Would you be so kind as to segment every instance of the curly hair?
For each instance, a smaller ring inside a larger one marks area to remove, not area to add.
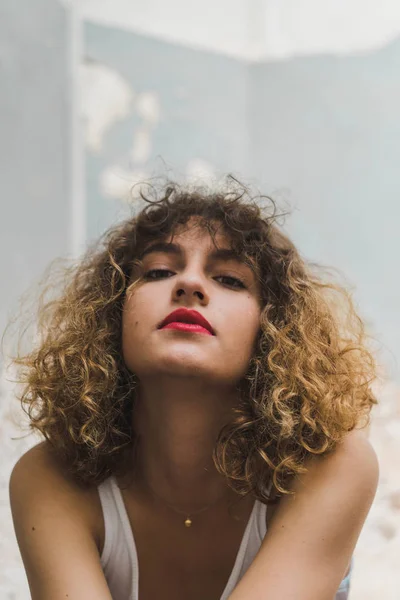
[[[218,471],[225,476],[231,487],[241,494],[251,493],[264,503],[270,501],[266,483],[272,483],[275,494],[290,493],[290,478],[305,471],[308,457],[330,453],[349,431],[369,423],[371,407],[377,403],[370,385],[377,375],[373,354],[367,349],[365,328],[345,287],[322,277],[317,265],[306,261],[278,225],[279,215],[273,200],[266,196],[255,196],[231,175],[224,187],[216,191],[203,186],[181,186],[172,182],[140,192],[142,207],[136,214],[109,229],[76,264],[65,269],[63,290],[55,299],[40,304],[38,324],[39,338],[33,351],[13,357],[23,388],[18,397],[29,419],[29,427],[44,436],[54,452],[80,485],[97,485],[112,474],[125,474],[132,469],[132,451],[137,440],[130,421],[138,379],[127,369],[122,356],[121,325],[123,303],[127,290],[137,283],[131,279],[132,267],[138,262],[141,251],[149,241],[169,236],[195,216],[212,236],[219,224],[237,252],[255,269],[262,292],[262,308],[256,345],[245,376],[238,386],[238,400],[232,420],[221,429],[213,451],[213,461]]]

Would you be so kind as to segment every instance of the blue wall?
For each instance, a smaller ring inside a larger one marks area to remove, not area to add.
[[[162,117],[153,133],[151,154],[145,168],[154,174],[164,169],[159,156],[179,174],[191,158],[201,158],[212,164],[217,173],[233,172],[247,181],[254,182],[268,194],[284,189],[284,198],[294,210],[285,226],[307,258],[339,268],[355,288],[355,298],[368,325],[384,346],[384,359],[392,377],[400,378],[400,368],[395,357],[400,355],[400,329],[399,318],[400,284],[396,275],[400,245],[397,232],[399,217],[400,180],[397,165],[400,154],[400,40],[382,50],[356,57],[309,57],[271,63],[253,64],[156,40],[128,32],[88,23],[85,28],[86,61],[105,65],[119,73],[136,93],[154,91],[160,100]],[[94,238],[112,222],[123,204],[103,197],[99,183],[100,174],[110,163],[133,169],[129,154],[135,132],[140,125],[140,120],[132,107],[132,113],[113,127],[104,140],[104,150],[99,154],[87,151],[88,238]]]
[[[161,118],[152,135],[152,151],[148,161],[142,167],[155,174],[165,168],[160,159],[164,159],[175,171],[183,171],[191,158],[207,159],[217,170],[244,172],[249,152],[246,113],[248,70],[246,64],[233,59],[206,52],[198,51],[137,35],[132,33],[88,23],[85,29],[85,59],[87,63],[99,63],[118,72],[131,87],[134,93],[156,92],[161,108]],[[99,154],[87,151],[87,190],[89,217],[88,226],[89,238],[96,237],[115,217],[115,211],[118,204],[103,196],[99,184],[99,174],[110,164],[116,162],[126,168],[136,168],[130,160],[130,151],[135,132],[142,124],[133,104],[131,114],[114,126],[104,138],[104,150]]]
[[[263,64],[251,67],[251,100],[248,120],[251,133],[252,149],[252,162],[257,179],[270,189],[282,187],[290,190],[294,214],[287,221],[287,229],[307,257],[339,268],[356,287],[355,296],[367,321],[385,346],[384,355],[392,375],[400,380],[400,366],[396,357],[400,357],[400,282],[398,274],[398,263],[400,255],[400,183],[399,168],[400,146],[400,39],[382,50],[362,56],[337,58],[325,56],[298,59],[272,64]]]

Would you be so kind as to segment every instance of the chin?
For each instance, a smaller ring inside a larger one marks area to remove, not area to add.
[[[170,378],[185,379],[195,379],[212,382],[213,381],[217,382],[221,380],[221,374],[215,372],[215,364],[210,359],[206,360],[200,360],[200,357],[196,357],[192,355],[178,356],[171,353],[167,356],[161,357],[153,357],[151,361],[146,361],[146,364],[136,365],[136,369],[132,370],[138,375],[139,379],[144,378],[153,380],[158,377],[162,379],[166,377]]]
[[[192,354],[182,356],[182,354],[176,355],[172,353],[160,360],[156,369],[160,374],[184,377],[212,377],[215,372],[214,366],[210,360],[204,361]]]

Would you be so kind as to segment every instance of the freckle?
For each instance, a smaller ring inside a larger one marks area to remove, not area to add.
[[[35,527],[32,527],[32,531],[35,531]]]

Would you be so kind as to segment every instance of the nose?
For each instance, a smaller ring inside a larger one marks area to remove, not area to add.
[[[187,272],[187,273],[182,272],[180,276],[177,279],[173,291],[173,299],[181,299],[184,297],[190,302],[194,298],[199,301],[204,305],[208,304],[209,300],[209,295],[206,289],[206,285],[204,280],[200,273],[192,271],[191,273]]]

